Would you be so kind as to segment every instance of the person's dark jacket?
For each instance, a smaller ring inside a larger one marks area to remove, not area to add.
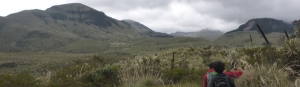
[[[229,87],[236,87],[234,81],[229,77],[225,74],[223,73],[219,73],[217,74],[214,76],[213,76],[211,81],[209,81],[208,86],[209,87],[215,87],[216,78],[226,77],[229,85],[231,86]]]

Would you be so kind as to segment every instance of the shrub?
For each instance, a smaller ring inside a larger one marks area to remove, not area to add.
[[[247,60],[250,64],[254,64],[256,62],[260,63],[265,62],[272,63],[277,61],[277,60],[282,58],[283,56],[283,54],[274,47],[268,46],[264,46],[266,47],[261,47],[247,48],[243,48],[238,51],[240,52],[250,57],[250,58],[247,59]]]
[[[104,62],[103,58],[101,58],[98,56],[94,55],[93,58],[93,60],[97,62],[102,63]]]
[[[187,77],[188,73],[189,70],[186,68],[174,68],[170,70],[165,70],[163,73],[163,77],[165,77],[165,79],[176,83],[177,82],[181,81],[184,77]]]
[[[60,71],[58,71],[52,76],[50,81],[48,85],[50,87],[86,87],[89,85],[84,83],[80,80],[82,73],[84,73],[85,71],[88,67],[84,68],[86,66],[81,66],[80,68],[78,64],[77,66],[74,66],[63,69]]]
[[[12,63],[4,63],[0,65],[1,68],[14,68],[18,66],[18,64],[14,62],[10,62]]]
[[[107,67],[97,69],[90,74],[90,81],[92,84],[93,85],[99,87],[111,87],[115,86],[120,85],[118,75],[117,77],[118,73],[118,66],[105,66]]]
[[[84,64],[84,60],[82,59],[77,59],[73,60],[74,63],[79,65],[80,64]]]
[[[56,81],[52,81],[47,85],[50,87],[89,87],[90,85],[91,84],[86,84],[76,79],[72,78],[67,78],[63,79],[57,79]]]
[[[161,77],[168,81],[164,81],[167,82],[171,81],[173,83],[197,83],[198,85],[202,85],[202,82],[201,82],[205,73],[208,72],[204,69],[197,69],[181,68],[175,68],[171,70],[165,70],[163,73],[163,77]]]
[[[143,82],[143,87],[159,87],[154,81],[150,80],[145,80],[147,81]]]
[[[23,72],[22,73],[16,74],[4,74],[0,75],[0,87],[42,87],[42,84],[41,86],[40,81],[36,80],[35,77],[27,73]]]

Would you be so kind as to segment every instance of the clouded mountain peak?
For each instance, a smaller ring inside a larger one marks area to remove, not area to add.
[[[45,11],[49,13],[50,13],[51,17],[56,20],[65,20],[77,22],[82,22],[88,24],[92,24],[100,27],[104,27],[112,26],[112,22],[113,23],[117,25],[117,20],[110,17],[106,16],[104,12],[98,11],[90,7],[83,4],[77,3],[73,3],[69,4],[66,4],[53,6]]]
[[[85,11],[96,10],[86,5],[79,3],[69,3],[71,4],[67,4],[57,5],[53,6],[47,9],[46,11]]]

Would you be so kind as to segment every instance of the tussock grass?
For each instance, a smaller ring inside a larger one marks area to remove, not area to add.
[[[140,87],[147,86],[151,87],[155,86],[164,85],[164,82],[162,81],[161,74],[161,67],[160,60],[156,58],[148,57],[144,57],[138,56],[133,59],[127,59],[123,61],[121,61],[116,65],[120,65],[121,70],[120,68],[119,72],[120,82],[126,87]]]
[[[235,79],[236,83],[237,86],[240,87],[293,87],[293,82],[289,80],[289,73],[284,70],[286,69],[282,68],[279,68],[277,65],[277,63],[272,64],[274,65],[257,65],[253,66],[248,64],[246,64],[244,70],[243,68],[244,73],[242,76],[237,79]],[[244,62],[246,62],[245,60]]]

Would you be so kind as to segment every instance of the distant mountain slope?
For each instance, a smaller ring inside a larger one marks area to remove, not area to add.
[[[147,37],[152,38],[158,38],[173,37],[173,36],[163,33],[156,32],[148,28],[144,25],[134,21],[120,21],[115,19],[108,16],[103,12],[98,11],[85,5],[78,3],[72,3],[70,4],[58,5],[50,7],[44,11],[42,10],[27,10],[12,14],[5,17],[0,17],[0,51],[25,51],[48,50],[61,50],[59,51],[74,50],[84,48],[105,49],[109,48],[111,43],[122,42],[127,42],[134,38],[143,38]]]
[[[170,34],[176,36],[191,37],[199,37],[209,40],[213,41],[214,40],[223,35],[224,33],[218,30],[203,29],[203,30],[195,32],[178,32],[172,33]]]
[[[168,34],[157,32],[156,32],[152,30],[146,26],[138,22],[131,20],[123,20],[120,22],[122,22],[130,26],[130,28],[135,29],[133,30],[139,33],[139,34],[143,36],[158,37],[162,38],[169,37],[173,37],[173,36]]]
[[[250,38],[250,34],[253,40],[253,45],[260,45],[265,44],[265,40],[263,38],[256,25],[257,24],[261,27],[262,31],[266,34],[266,36],[270,42],[274,45],[279,45],[278,40],[281,35],[284,35],[284,30],[285,30],[289,33],[293,32],[288,29],[292,27],[292,24],[284,22],[281,20],[274,19],[270,18],[255,18],[257,19],[252,19],[240,26],[236,29],[232,31],[226,33],[226,34],[215,40],[215,43],[223,43],[219,45],[233,46],[237,46],[242,47],[247,46],[251,46]]]
[[[256,25],[257,24],[259,24],[265,34],[268,34],[273,32],[284,33],[284,30],[287,30],[287,32],[291,33],[291,31],[288,31],[288,30],[292,25],[291,23],[287,23],[281,20],[274,19],[270,18],[255,18],[257,19],[252,19],[247,22],[244,24],[240,26],[236,29],[232,31],[226,32],[226,34],[227,34],[239,31],[258,31],[258,29]]]

